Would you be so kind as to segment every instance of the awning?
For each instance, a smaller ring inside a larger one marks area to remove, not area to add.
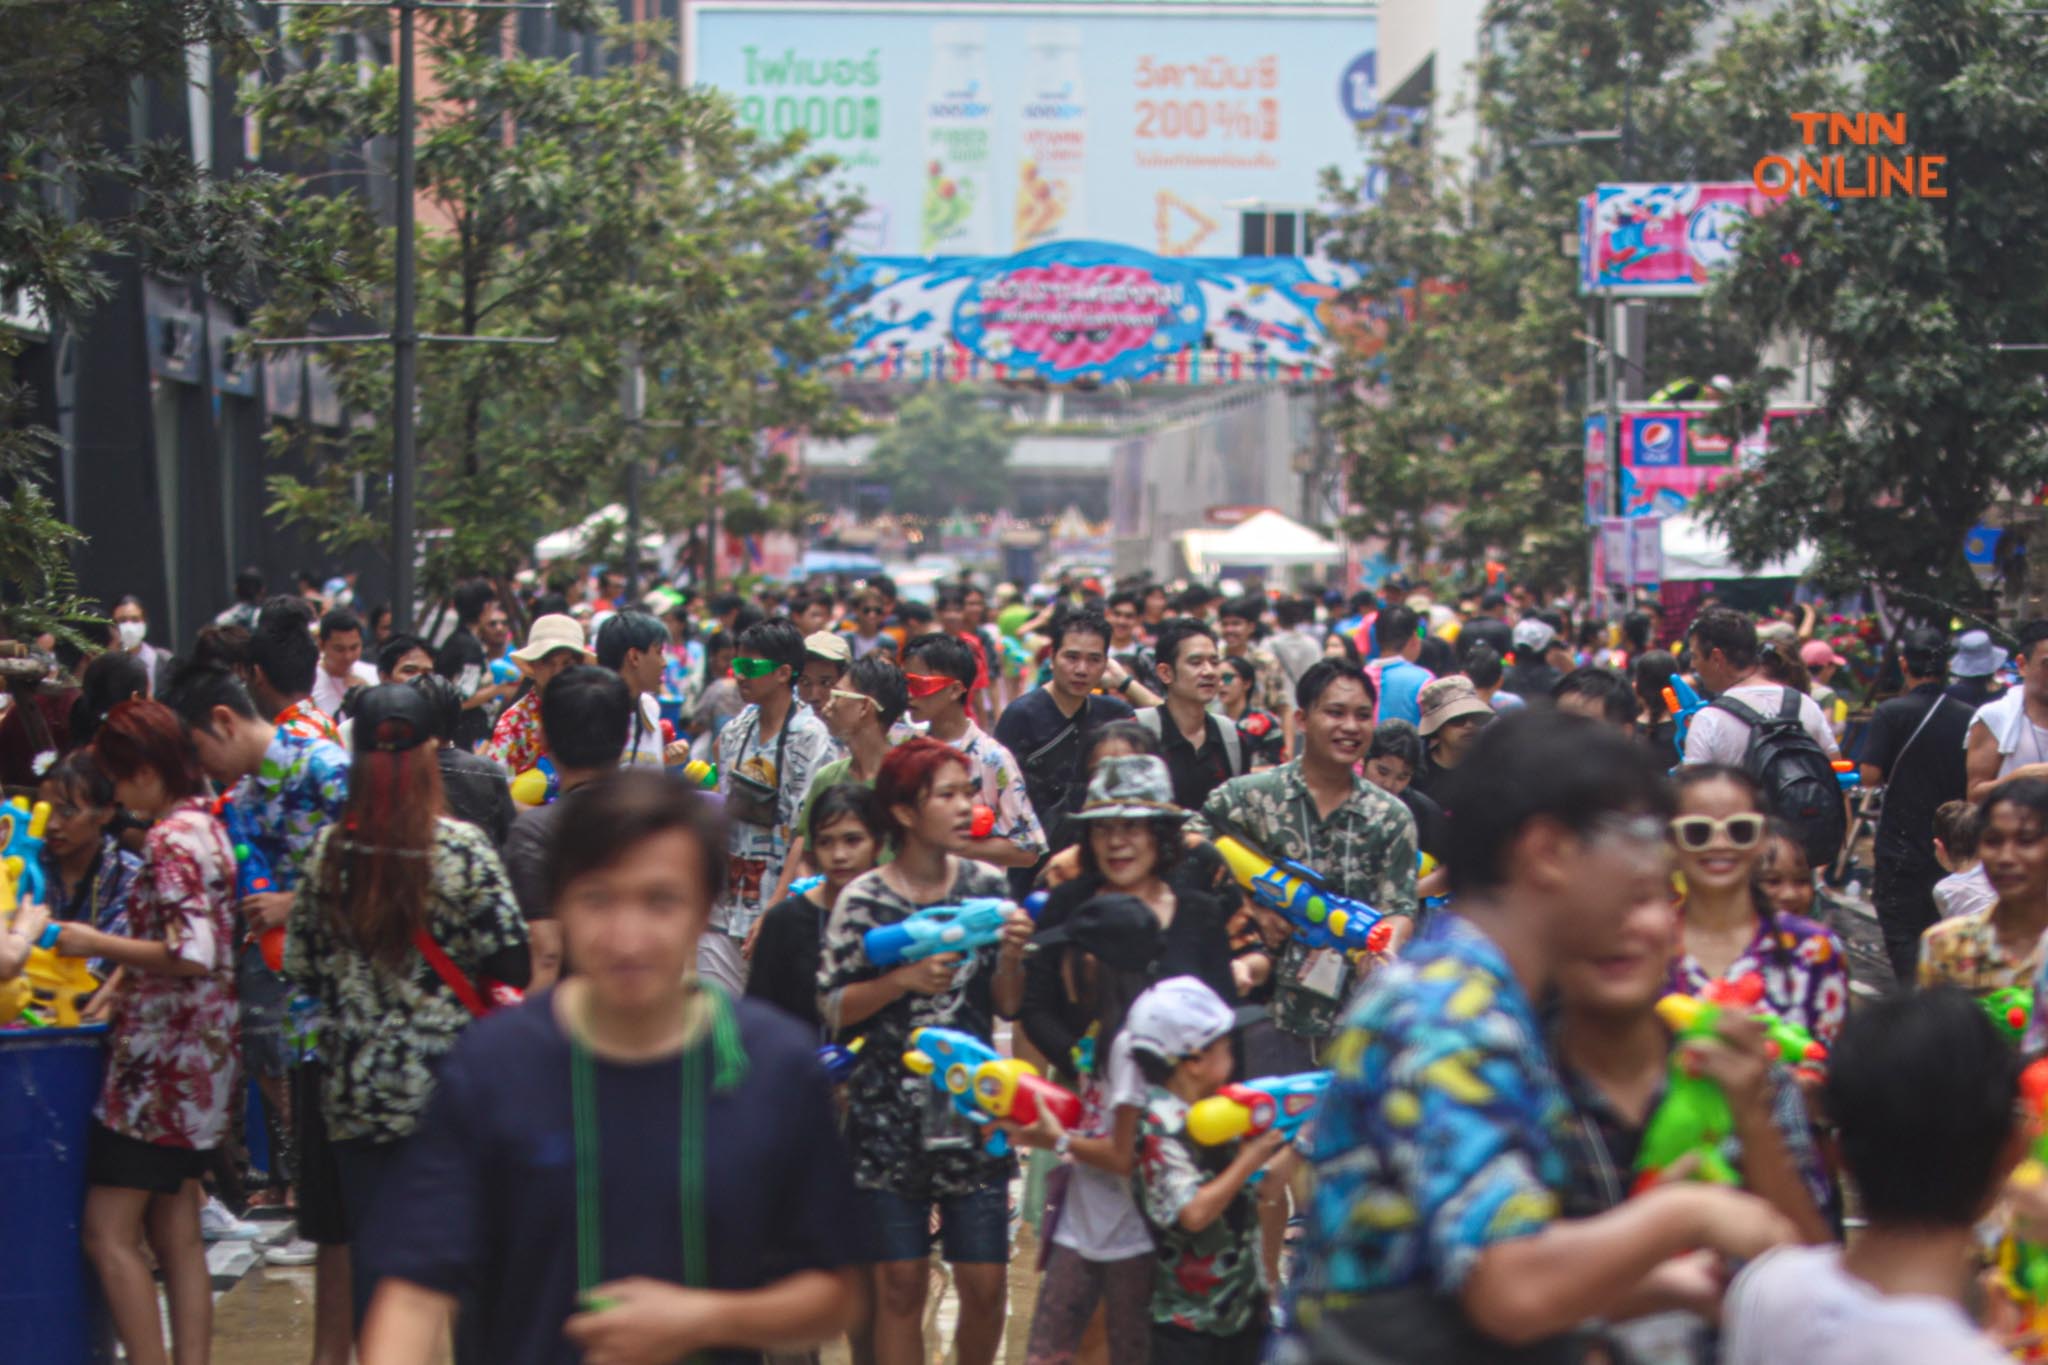
[[[1277,567],[1332,564],[1342,561],[1343,551],[1337,543],[1280,513],[1264,510],[1228,530],[1217,532],[1183,532],[1183,542],[1192,558],[1196,553],[1210,569],[1226,567]]]
[[[1662,518],[1663,581],[1670,582],[1756,578],[1801,578],[1809,571],[1817,555],[1812,544],[1803,544],[1787,555],[1746,571],[1736,563],[1723,536],[1692,515],[1680,514]]]

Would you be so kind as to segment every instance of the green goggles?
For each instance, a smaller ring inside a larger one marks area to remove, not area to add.
[[[780,665],[771,659],[745,656],[735,656],[731,662],[731,670],[735,677],[751,680],[757,680],[771,675]]]

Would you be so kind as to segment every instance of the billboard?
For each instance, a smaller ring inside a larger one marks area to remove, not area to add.
[[[1732,471],[1752,463],[1768,448],[1772,433],[1809,416],[1811,409],[1781,408],[1768,410],[1762,430],[1737,441],[1713,431],[1715,409],[1711,404],[1626,410],[1619,419],[1619,512],[1623,517],[1673,516],[1685,513],[1692,501],[1713,488]],[[1604,504],[1596,510],[1594,484],[1606,481],[1604,418],[1590,416],[1586,422],[1587,524],[1595,525],[1606,515]]]
[[[1741,230],[1773,201],[1748,183],[1604,184],[1581,201],[1580,244],[1580,290],[1621,296],[1698,295],[1704,291],[1711,275],[1732,263]]]
[[[819,149],[835,155],[870,207],[849,246],[859,254],[907,256],[1001,256],[1054,241],[1088,239],[1141,247],[1160,256],[1216,255],[1237,250],[1235,202],[1301,209],[1320,202],[1320,172],[1335,165],[1354,175],[1366,162],[1355,124],[1374,113],[1376,24],[1371,6],[1215,4],[1133,8],[1091,3],[861,3],[857,0],[687,0],[682,16],[685,78],[732,94],[743,122],[770,135],[804,128]]]
[[[850,375],[884,378],[997,378],[1032,375],[1054,383],[1094,383],[1162,377],[1186,383],[1310,378],[1332,363],[1332,336],[1355,324],[1339,300],[1358,275],[1355,269],[1326,261],[1291,257],[1177,259],[1109,242],[1050,243],[1010,256],[866,257],[856,266],[849,286],[866,294],[848,319],[856,341],[845,362]]]

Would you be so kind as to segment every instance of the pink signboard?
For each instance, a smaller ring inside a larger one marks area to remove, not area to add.
[[[1581,292],[1617,295],[1696,295],[1703,292],[1711,276],[1733,263],[1741,231],[1773,201],[1746,181],[1740,182],[1602,185],[1581,201],[1580,244]]]
[[[1803,409],[1774,409],[1767,414],[1763,428],[1737,442],[1713,431],[1713,409],[1704,406],[1688,409],[1679,407],[1625,412],[1620,419],[1619,462],[1620,515],[1627,517],[1678,515],[1733,471],[1755,460],[1768,446],[1772,431],[1810,415]],[[1587,505],[1588,525],[1597,525],[1608,512],[1603,500],[1596,510],[1593,497],[1595,481],[1609,476],[1599,456],[1604,450],[1604,418],[1590,417],[1586,421]]]

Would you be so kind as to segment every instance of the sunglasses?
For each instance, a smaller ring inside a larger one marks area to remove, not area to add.
[[[958,683],[958,679],[949,676],[931,675],[912,672],[906,672],[904,676],[910,696],[920,698],[933,696],[941,692],[947,687]]]
[[[873,698],[863,693],[834,688],[830,690],[828,696],[828,703],[836,701],[842,701],[854,704],[876,704]]]
[[[734,677],[755,680],[767,677],[775,672],[780,665],[773,660],[748,656],[737,656],[732,659],[730,667]]]
[[[1757,845],[1763,837],[1766,826],[1765,817],[1755,814],[1739,814],[1719,820],[1704,816],[1682,816],[1668,822],[1672,839],[1681,850],[1692,852],[1702,851],[1711,845],[1717,835],[1724,835],[1736,850],[1746,850]]]

